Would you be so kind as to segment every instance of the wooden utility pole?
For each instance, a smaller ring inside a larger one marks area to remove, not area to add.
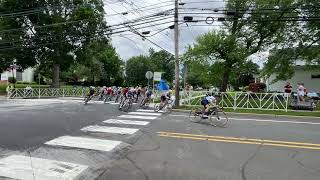
[[[179,70],[179,37],[178,20],[178,0],[175,0],[175,5],[174,22],[174,35],[175,53],[175,105],[176,107],[179,106],[179,101],[180,99],[179,94],[180,88],[180,84],[179,79],[180,81],[179,75],[180,71]]]

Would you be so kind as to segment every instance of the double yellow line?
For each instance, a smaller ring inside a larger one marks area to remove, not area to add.
[[[158,132],[158,136],[163,137],[175,138],[180,139],[185,139],[196,140],[207,141],[222,142],[231,143],[248,144],[259,145],[268,146],[283,147],[292,148],[307,149],[316,150],[320,150],[320,144],[298,142],[281,141],[269,140],[258,139],[242,138],[230,137],[218,136],[200,135],[194,134],[176,133],[170,132]]]

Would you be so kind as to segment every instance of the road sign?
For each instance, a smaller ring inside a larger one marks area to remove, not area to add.
[[[151,79],[153,77],[153,73],[151,71],[147,71],[145,75],[145,76],[147,79]]]
[[[154,81],[160,81],[161,79],[161,74],[163,73],[159,72],[154,72]]]

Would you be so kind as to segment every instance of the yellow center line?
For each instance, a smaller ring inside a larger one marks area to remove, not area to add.
[[[246,141],[258,142],[260,145],[261,143],[268,144],[266,143],[273,144],[291,145],[294,146],[296,145],[301,146],[312,146],[319,147],[320,149],[320,144],[309,143],[295,142],[284,141],[266,140],[260,139],[242,138],[231,137],[217,136],[201,135],[193,134],[177,133],[169,132],[158,132],[158,134],[164,135],[177,136],[194,137],[207,138],[218,139],[227,140]]]
[[[292,148],[305,149],[316,150],[320,150],[320,147],[306,146],[298,146],[294,145],[278,144],[271,143],[255,142],[245,141],[227,140],[219,139],[209,138],[191,137],[183,136],[171,135],[167,135],[161,134],[158,136],[162,137],[166,137],[177,138],[185,139],[200,140],[205,141],[222,142],[233,143],[244,144],[248,144],[259,145],[268,146],[283,147]]]

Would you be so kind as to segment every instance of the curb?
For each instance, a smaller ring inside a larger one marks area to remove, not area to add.
[[[302,118],[309,118],[320,119],[320,117],[314,116],[301,116],[287,115],[283,115],[269,114],[265,114],[249,113],[242,113],[230,112],[226,112],[227,114],[242,115],[251,115],[266,116],[283,117],[287,117]],[[178,109],[172,109],[173,112],[190,112],[190,110]]]

